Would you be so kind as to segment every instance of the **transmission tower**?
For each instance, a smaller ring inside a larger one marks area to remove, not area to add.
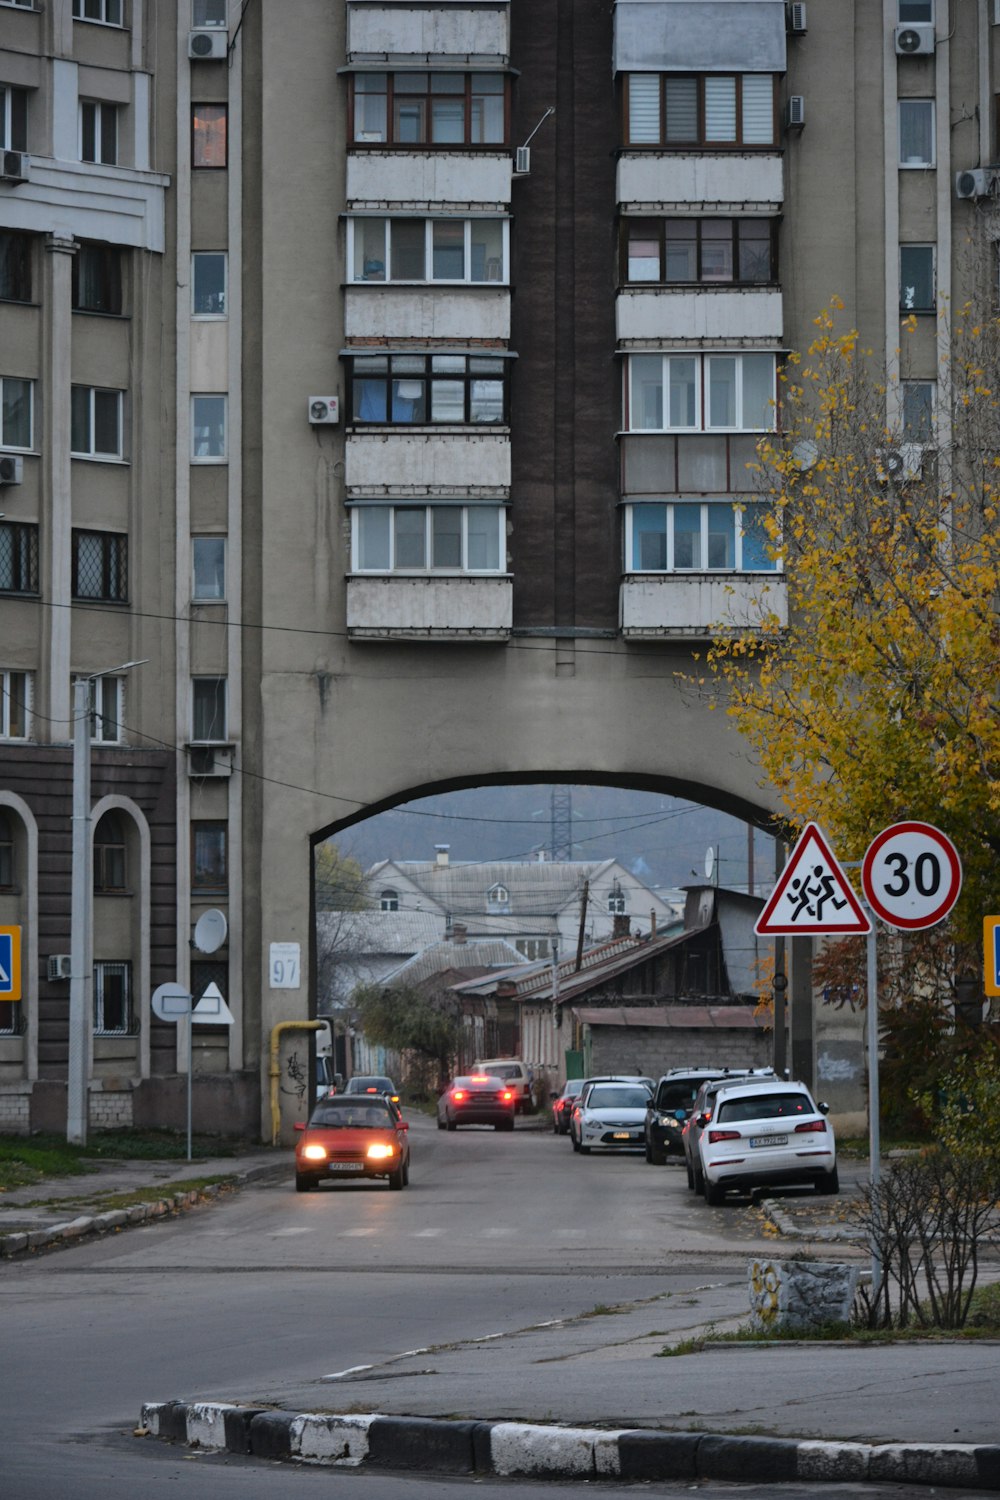
[[[551,791],[550,816],[550,848],[553,861],[560,862],[572,861],[573,852],[572,805],[572,790],[570,786],[554,785]]]

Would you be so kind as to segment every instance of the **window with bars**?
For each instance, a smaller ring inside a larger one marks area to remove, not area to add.
[[[71,390],[71,451],[73,456],[109,459],[122,458],[122,391],[80,386],[73,386]]]
[[[31,674],[22,671],[0,670],[0,739],[22,740],[28,738],[30,726],[30,710],[33,682]]]
[[[28,138],[28,90],[0,83],[0,148],[27,152]]]
[[[429,571],[467,573],[503,571],[506,562],[503,530],[504,508],[490,505],[408,505],[398,504],[360,505],[352,509],[353,569],[358,572]]]
[[[507,416],[508,361],[497,356],[398,354],[353,357],[349,362],[353,422],[390,425],[464,424],[505,424]]]
[[[694,354],[678,352],[633,355],[626,361],[626,431],[770,431],[776,427],[775,395],[776,361],[772,353]]]
[[[0,300],[30,302],[32,298],[32,236],[18,231],[0,229]]]
[[[648,146],[676,149],[773,149],[777,138],[776,80],[773,74],[705,74],[701,75],[637,73],[626,75],[625,122],[625,143],[629,146]]]
[[[353,281],[378,282],[508,283],[508,221],[495,219],[357,217],[348,221],[348,278]]]
[[[776,221],[765,218],[681,218],[673,219],[624,219],[621,230],[621,279],[628,283],[759,284],[777,281],[777,246]]]
[[[0,375],[0,448],[30,450],[33,443],[33,406],[34,384],[32,380]]]
[[[119,247],[96,242],[81,242],[72,261],[72,306],[75,311],[82,311],[118,315],[122,313],[122,251]]]
[[[228,827],[225,821],[198,820],[191,824],[192,889],[200,891],[226,891],[228,884]]]
[[[350,105],[354,145],[378,144],[403,146],[460,147],[502,145],[508,143],[508,83],[504,73],[465,73],[438,71],[417,71],[388,73],[357,73],[352,77]]]
[[[128,597],[128,538],[122,534],[74,530],[72,536],[73,565],[72,570],[72,593],[74,598],[124,603]]]
[[[118,163],[118,139],[119,105],[98,101],[82,100],[80,104],[79,129],[80,160],[84,162],[114,165]]]
[[[91,21],[122,28],[124,22],[123,0],[73,0],[72,12],[74,19]]]
[[[38,527],[33,524],[5,522],[0,522],[0,593],[14,593],[39,594],[39,564]]]
[[[134,1034],[136,1027],[133,1012],[132,981],[132,966],[130,961],[98,961],[94,963],[93,978],[93,1005],[94,1015],[93,1026],[95,1035],[125,1035]]]
[[[771,508],[766,502],[678,500],[658,503],[631,504],[625,507],[625,546],[626,572],[677,572],[690,571],[777,572],[780,564],[770,555],[771,545],[766,524]]]
[[[121,893],[126,891],[126,836],[123,815],[116,811],[110,811],[101,818],[94,831],[93,842],[93,857],[94,891],[100,893]]]

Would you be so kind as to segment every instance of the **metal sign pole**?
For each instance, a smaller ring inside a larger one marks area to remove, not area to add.
[[[875,924],[873,919],[872,929],[867,938],[867,1034],[868,1048],[870,1182],[873,1196],[880,1182],[880,1116],[878,1038],[877,947]],[[871,1248],[871,1264],[873,1305],[878,1298],[882,1282],[883,1268],[875,1234],[873,1228]]]
[[[193,1009],[188,1013],[187,1024],[188,1031],[187,1046],[187,1161],[192,1161],[192,1066],[193,1048],[192,1044],[194,1020],[193,1022]]]

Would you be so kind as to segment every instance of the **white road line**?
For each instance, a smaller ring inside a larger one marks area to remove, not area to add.
[[[440,1227],[434,1227],[415,1231],[412,1237],[419,1238],[424,1238],[439,1237],[444,1233],[444,1229]]]
[[[307,1234],[315,1232],[315,1226],[294,1226],[277,1230],[271,1233],[268,1237],[274,1238],[279,1237],[285,1237],[294,1235]]]
[[[374,1235],[380,1231],[374,1227],[356,1227],[341,1231],[338,1237],[368,1237]]]

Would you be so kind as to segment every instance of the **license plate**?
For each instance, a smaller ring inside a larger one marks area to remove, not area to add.
[[[362,1164],[349,1162],[336,1162],[328,1164],[328,1171],[332,1173],[358,1173],[364,1170]]]
[[[788,1143],[788,1137],[783,1135],[775,1135],[773,1136],[767,1136],[751,1138],[749,1142],[751,1148],[786,1146]]]
[[[629,1141],[633,1139],[632,1133],[627,1131],[620,1131],[618,1132],[613,1132],[612,1139]]]

